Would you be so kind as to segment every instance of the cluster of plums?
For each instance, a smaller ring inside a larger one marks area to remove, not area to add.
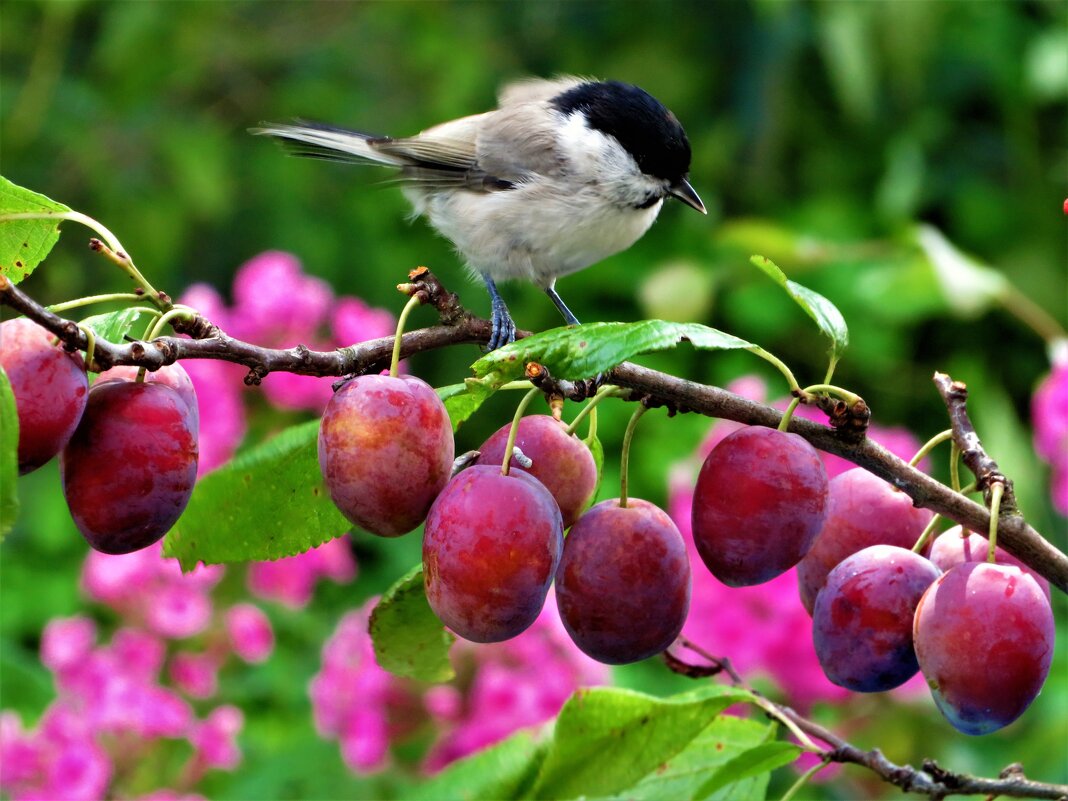
[[[20,475],[31,472],[59,454],[63,493],[76,526],[92,547],[108,554],[121,554],[141,549],[159,540],[176,523],[191,496],[197,473],[199,415],[195,393],[187,373],[177,364],[158,370],[137,382],[137,368],[117,367],[100,374],[90,389],[84,361],[79,354],[66,352],[49,332],[26,318],[0,323],[0,363],[9,379],[15,399],[19,425],[18,466]]]
[[[530,462],[503,464],[510,426],[504,426],[482,445],[477,463],[453,475],[454,445],[449,416],[434,389],[416,377],[368,375],[349,380],[335,393],[322,418],[318,444],[320,466],[333,502],[358,527],[386,538],[404,534],[424,523],[423,559],[426,594],[432,610],[457,635],[476,642],[497,642],[517,636],[536,620],[554,580],[562,624],[580,649],[601,662],[622,665],[662,652],[679,635],[689,610],[691,573],[683,537],[666,513],[648,501],[612,499],[586,509],[597,486],[596,466],[588,447],[550,416],[531,415],[520,420],[515,444]],[[882,480],[858,468],[829,480],[817,452],[800,436],[751,426],[724,438],[707,457],[697,479],[692,514],[694,545],[711,574],[728,586],[757,586],[797,566],[802,603],[813,617],[815,650],[830,681],[859,693],[889,690],[922,671],[940,711],[962,732],[982,735],[1018,718],[1038,694],[1050,669],[1055,634],[1047,582],[999,548],[990,563],[985,538],[956,529],[943,533],[923,555],[910,550],[932,517]],[[29,473],[59,453],[63,492],[76,525],[93,548],[111,554],[132,552],[159,540],[182,515],[196,480],[198,415],[194,388],[180,365],[166,367],[137,380],[137,368],[112,368],[89,386],[83,358],[64,350],[47,331],[25,318],[0,324],[0,363],[12,384],[19,420],[19,473]]]
[[[584,512],[596,489],[597,469],[588,447],[551,416],[531,415],[520,420],[515,445],[530,462],[524,469],[513,455],[505,473],[504,456],[511,425],[504,426],[482,445],[477,462],[452,477],[454,446],[448,413],[431,387],[414,377],[362,376],[349,381],[337,391],[324,413],[319,440],[319,462],[333,501],[352,522],[377,535],[398,537],[424,522],[423,561],[426,596],[434,612],[455,634],[475,642],[499,642],[520,634],[539,616],[551,583],[556,582],[558,606],[564,626],[581,650],[601,661],[616,664],[640,660],[664,650],[679,635],[689,607],[690,571],[683,537],[665,512],[639,499],[605,501]]]
[[[1051,666],[1054,643],[1054,624],[1047,581],[997,547],[990,563],[986,538],[954,528],[940,535],[922,555],[911,550],[931,520],[931,512],[914,507],[908,497],[871,473],[857,467],[829,481],[814,449],[798,436],[767,429],[747,427],[725,438],[706,459],[697,481],[693,511],[695,546],[713,575],[731,587],[761,584],[797,564],[801,602],[813,617],[814,648],[825,673],[832,682],[859,693],[891,690],[921,671],[941,712],[960,732],[984,734],[1006,726],[1022,714],[1039,693]]]

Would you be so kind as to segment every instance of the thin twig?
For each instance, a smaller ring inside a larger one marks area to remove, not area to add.
[[[96,341],[95,364],[102,370],[115,365],[132,365],[153,370],[182,359],[216,359],[241,364],[250,369],[245,383],[256,384],[272,371],[318,376],[341,376],[374,372],[389,368],[395,338],[385,337],[329,352],[315,352],[302,345],[284,350],[265,348],[235,339],[199,315],[189,322],[175,320],[175,329],[194,338],[161,337],[149,342],[115,343]],[[884,479],[909,496],[917,507],[925,507],[973,531],[989,531],[989,510],[916,469],[866,437],[854,443],[828,426],[795,417],[787,428],[821,450],[842,457]],[[647,397],[649,406],[666,405],[671,411],[690,411],[752,425],[777,427],[783,412],[723,390],[626,362],[602,375],[601,382],[632,390],[631,397]],[[405,291],[425,292],[446,323],[405,333],[401,343],[401,357],[463,343],[486,344],[491,334],[491,323],[468,313],[428,270],[413,271],[412,283],[404,286]],[[1003,514],[999,522],[999,545],[1068,594],[1068,558],[1028,524],[1022,516]],[[0,302],[31,318],[63,340],[67,348],[85,350],[89,342],[76,324],[47,310],[0,275]],[[520,330],[517,337],[530,335]]]

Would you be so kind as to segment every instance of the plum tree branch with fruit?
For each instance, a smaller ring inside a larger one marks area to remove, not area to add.
[[[394,337],[379,338],[330,352],[313,351],[301,345],[287,349],[267,348],[235,339],[201,316],[191,313],[188,318],[173,321],[174,328],[187,336],[163,336],[149,342],[137,341],[119,344],[97,339],[94,351],[95,370],[124,364],[155,370],[183,359],[219,359],[248,367],[247,383],[256,384],[269,373],[282,371],[323,377],[373,373],[389,367],[394,347]],[[917,504],[975,531],[988,531],[990,522],[989,510],[903,461],[870,439],[852,437],[813,422],[794,417],[789,429],[819,449],[846,459],[884,479],[909,496]],[[604,374],[603,381],[632,391],[633,399],[645,397],[678,411],[689,411],[751,425],[777,427],[784,413],[767,405],[751,401],[717,387],[704,385],[625,361]],[[491,323],[468,312],[431,272],[421,267],[401,289],[408,294],[419,294],[440,313],[441,323],[402,334],[400,357],[460,344],[483,344],[489,340]],[[1063,591],[1068,593],[1068,558],[1010,508],[1002,508],[998,543]],[[72,349],[87,350],[88,338],[77,324],[50,311],[0,275],[0,301],[45,327]],[[542,378],[542,387],[574,397],[585,397],[584,382],[547,382]],[[519,331],[518,338],[530,337],[530,332]],[[968,444],[969,452],[984,453]]]
[[[692,536],[701,562],[726,587],[748,587],[768,582],[796,566],[803,605],[812,617],[816,656],[830,681],[855,692],[889,691],[922,670],[938,708],[955,728],[972,735],[998,730],[1023,714],[1044,683],[1052,660],[1053,620],[1045,578],[1068,593],[1068,558],[1031,527],[1017,510],[1011,483],[985,451],[967,415],[965,386],[939,373],[934,378],[952,425],[924,449],[952,438],[951,486],[945,486],[865,436],[871,411],[864,399],[829,382],[849,335],[839,311],[823,297],[789,280],[766,258],[752,260],[805,310],[832,341],[830,366],[822,383],[802,388],[786,363],[754,344],[707,326],[663,322],[597,323],[530,334],[477,360],[464,383],[435,390],[415,376],[399,375],[400,358],[453,345],[489,342],[492,325],[472,314],[424,267],[397,288],[409,298],[394,335],[329,351],[267,348],[233,337],[209,319],[151,286],[109,231],[80,214],[4,182],[27,210],[0,214],[0,223],[44,222],[45,228],[21,228],[13,241],[47,252],[59,230],[45,230],[58,219],[88,224],[109,241],[90,244],[138,284],[133,292],[86,297],[47,308],[15,286],[37,263],[0,270],[0,302],[25,316],[6,324],[0,375],[0,417],[19,426],[17,472],[29,472],[59,453],[64,496],[76,525],[91,546],[106,553],[128,553],[159,541],[184,566],[290,555],[307,549],[355,524],[373,535],[396,538],[423,526],[422,562],[384,595],[368,621],[377,661],[396,675],[437,683],[453,676],[447,653],[455,634],[473,642],[501,642],[524,632],[538,617],[553,584],[562,627],[579,650],[605,664],[624,664],[662,653],[670,669],[697,678],[724,673],[735,686],[706,688],[688,701],[714,717],[731,703],[751,703],[787,729],[801,745],[776,741],[743,753],[766,773],[808,751],[825,763],[856,763],[903,790],[939,798],[956,793],[1068,799],[1068,787],[1031,781],[1014,765],[995,780],[954,773],[926,760],[921,769],[893,764],[876,749],[867,752],[749,686],[726,660],[679,637],[690,607],[691,556],[672,516],[627,491],[627,466],[638,420],[649,407],[696,413],[747,424],[718,443],[705,460],[693,491]],[[277,372],[341,378],[320,422],[292,428],[197,482],[199,415],[194,390],[179,361],[206,358],[243,365],[250,386]],[[785,413],[726,391],[634,364],[629,358],[684,342],[707,350],[746,349],[784,374],[793,398]],[[622,442],[620,497],[591,506],[604,455],[596,435],[596,405],[608,396],[639,403]],[[454,430],[495,391],[528,387],[513,419],[484,443],[471,466],[454,466]],[[246,520],[221,521],[236,489],[255,499],[278,533],[301,521],[309,532],[293,539],[271,536],[268,552],[249,540]],[[547,752],[569,753],[568,726],[587,733],[581,693],[561,711]],[[67,387],[68,403],[45,425],[28,413],[38,383]],[[58,313],[102,301],[132,304],[128,309],[75,322]],[[404,333],[408,312],[421,303],[436,308],[438,324]],[[830,482],[816,448],[859,465]],[[584,400],[597,392],[568,428],[559,418],[564,399]],[[799,403],[816,405],[828,415],[829,427],[793,416]],[[929,547],[935,513],[962,524]],[[984,561],[972,557],[969,531],[990,532]],[[1010,643],[993,626],[974,623],[1001,618],[1023,633]],[[697,797],[739,779],[714,775],[702,782]],[[522,416],[539,392],[555,414]],[[552,770],[543,769],[532,792],[551,798]],[[958,454],[977,479],[962,491],[957,471]],[[652,768],[687,746],[657,756],[638,731]],[[141,313],[151,318],[142,338],[128,333]],[[612,795],[631,786],[621,783],[578,795]],[[12,470],[16,450],[8,440],[1,469]],[[676,649],[688,649],[706,662],[690,665]],[[587,415],[590,432],[583,441],[573,431]],[[970,624],[968,652],[961,651],[959,632]],[[114,370],[89,386],[87,373]],[[982,490],[987,508],[965,497]],[[560,768],[559,782],[573,782],[571,770]],[[873,518],[889,531],[866,531]],[[786,793],[791,798],[815,768]],[[36,380],[45,369],[58,383]],[[389,633],[403,627],[403,646]],[[150,458],[135,449],[149,441]]]

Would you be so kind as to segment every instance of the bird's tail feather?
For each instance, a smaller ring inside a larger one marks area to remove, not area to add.
[[[266,123],[251,130],[252,134],[269,136],[278,139],[289,152],[301,156],[335,161],[365,163],[369,162],[400,167],[411,162],[394,153],[384,152],[376,148],[375,144],[383,144],[393,141],[389,138],[322,124],[299,121],[298,125]]]

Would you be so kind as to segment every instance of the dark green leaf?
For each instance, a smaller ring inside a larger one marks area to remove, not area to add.
[[[535,740],[531,733],[521,730],[495,746],[453,763],[444,771],[418,787],[408,797],[415,801],[501,801],[521,797],[522,790],[536,772],[544,757],[547,746]]]
[[[434,683],[447,681],[455,675],[449,659],[449,650],[456,637],[446,631],[431,609],[425,595],[422,567],[416,566],[390,588],[382,597],[371,614],[369,626],[378,665],[396,675]]]
[[[319,421],[312,421],[288,429],[266,442],[248,451],[229,464],[201,478],[186,510],[164,541],[164,555],[178,558],[184,570],[191,570],[199,561],[208,564],[278,559],[307,551],[345,532],[352,527],[331,502],[319,469],[316,444]]]
[[[753,696],[746,691],[721,685],[709,685],[697,691],[667,698],[658,698],[619,688],[598,688],[577,691],[562,709],[557,720],[554,737],[532,794],[536,798],[566,799],[581,796],[612,795],[626,790],[686,749],[719,712],[732,704],[751,700]]]
[[[0,221],[0,274],[16,284],[32,272],[37,265],[46,257],[59,237],[59,219],[19,219]],[[0,215],[21,213],[68,212],[69,208],[44,196],[18,186],[0,175]]]
[[[465,383],[451,385],[437,389],[436,392],[443,402],[449,415],[454,433],[494,392],[496,388],[486,383],[473,379],[468,379]]]
[[[742,780],[769,773],[773,770],[796,760],[802,749],[795,744],[779,740],[764,743],[740,753],[724,765],[698,789],[694,797],[700,799],[708,797],[719,790]]]
[[[637,355],[673,348],[683,341],[688,341],[697,349],[744,349],[755,350],[757,346],[727,333],[699,324],[670,322],[661,320],[647,320],[634,323],[607,322],[553,329],[525,338],[487,354],[471,366],[477,378],[487,377],[494,386],[522,377],[527,363],[536,362],[546,367],[554,378],[576,380],[593,377]]]
[[[0,366],[0,540],[13,528],[18,511],[17,485],[18,467],[18,448],[19,424],[15,400],[10,383],[5,371]]]
[[[836,306],[823,296],[789,279],[775,263],[763,256],[755,255],[750,260],[752,264],[760,269],[786,290],[787,294],[815,321],[823,334],[832,340],[831,361],[837,361],[848,344],[849,339],[848,328],[843,316]]]

